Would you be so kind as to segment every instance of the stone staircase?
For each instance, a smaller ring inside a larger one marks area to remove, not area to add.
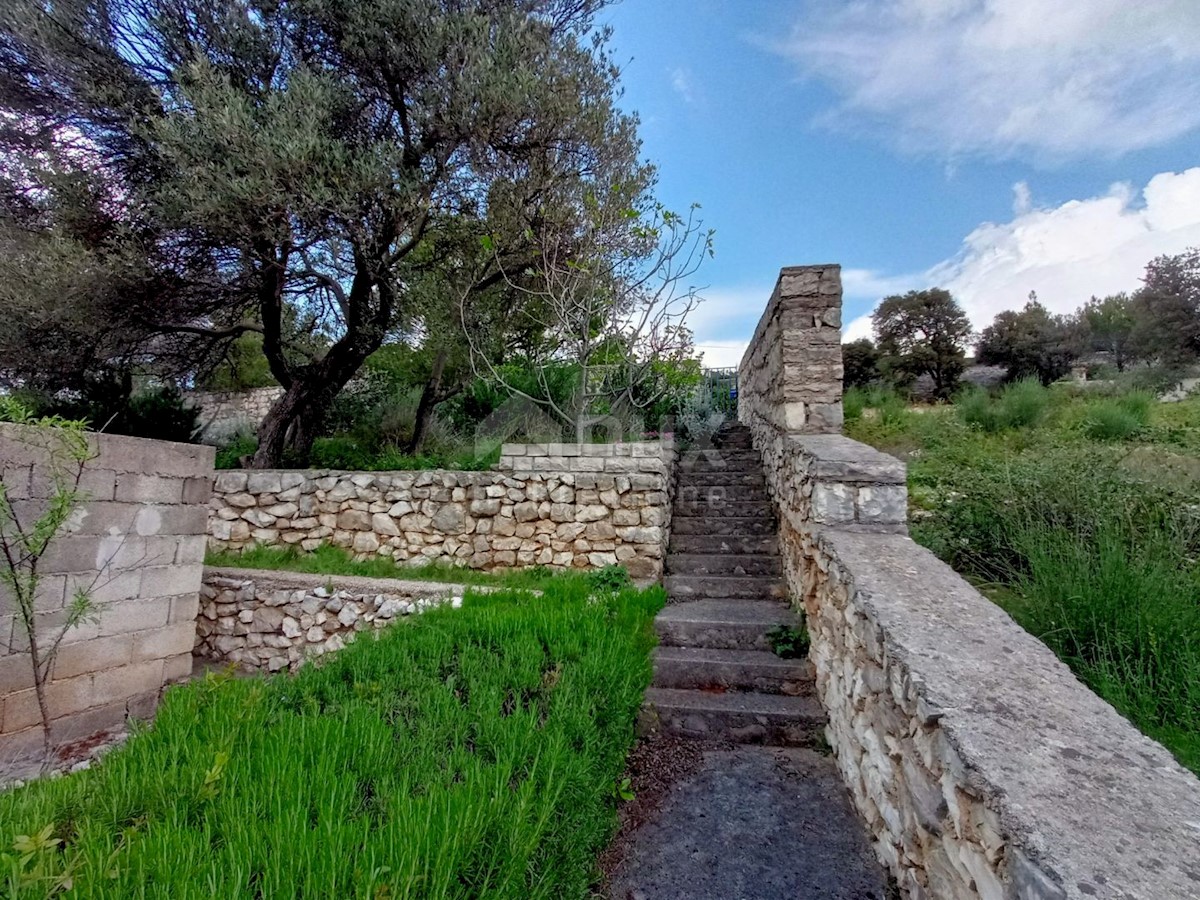
[[[742,425],[727,425],[715,436],[713,449],[690,451],[681,456],[664,581],[669,601],[655,621],[661,644],[656,650],[654,679],[645,701],[650,726],[673,736],[799,747],[816,743],[825,723],[824,713],[815,696],[810,662],[780,658],[771,651],[766,632],[778,625],[798,625],[798,616],[786,604],[776,525],[757,452],[752,449],[749,431]]]

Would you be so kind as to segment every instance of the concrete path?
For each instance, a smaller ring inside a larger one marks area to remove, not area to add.
[[[741,746],[701,751],[698,765],[670,785],[653,815],[623,838],[623,857],[609,880],[609,900],[887,900],[894,896],[874,856],[831,759],[808,749]]]

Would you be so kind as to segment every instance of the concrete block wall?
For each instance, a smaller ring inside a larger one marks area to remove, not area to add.
[[[745,358],[766,366],[742,384],[739,415],[750,427],[780,523],[780,541],[790,598],[806,613],[818,695],[830,718],[826,734],[851,797],[871,833],[876,854],[911,900],[1065,900],[1200,897],[1200,781],[1079,681],[1047,647],[906,534],[905,470],[901,462],[835,433],[804,434],[833,424],[792,416],[785,408],[796,397],[773,384],[785,378],[783,356],[760,345],[778,343],[778,288]],[[822,339],[814,343],[798,334],[794,347],[813,346],[813,376],[826,399],[841,368],[830,363],[823,334],[832,315],[811,323]]]
[[[55,635],[64,618],[66,605],[79,587],[89,589],[96,605],[96,619],[67,632],[53,667],[48,692],[56,741],[72,740],[121,723],[127,715],[149,716],[165,683],[189,675],[205,548],[208,502],[212,487],[214,450],[205,447],[101,434],[89,436],[95,457],[86,464],[80,487],[87,499],[42,559],[37,625],[43,643]],[[0,596],[0,755],[17,755],[40,745],[40,723],[25,636],[10,597]],[[50,489],[46,474],[44,437],[29,428],[0,424],[0,473],[23,522],[43,512]]]

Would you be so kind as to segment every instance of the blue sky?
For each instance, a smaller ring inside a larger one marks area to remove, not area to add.
[[[699,201],[706,224],[716,229],[716,255],[698,275],[708,299],[691,320],[708,365],[736,364],[782,265],[839,262],[844,268],[846,334],[853,337],[869,332],[864,316],[887,293],[937,284],[952,289],[981,328],[1001,309],[1021,306],[1032,289],[1055,311],[1070,311],[1093,295],[1133,289],[1148,258],[1200,244],[1200,3],[1190,0],[1074,0],[1068,5],[1032,0],[625,0],[601,15],[614,28],[613,54],[624,67],[625,107],[639,112],[646,156],[660,167],[659,198],[677,210]]]

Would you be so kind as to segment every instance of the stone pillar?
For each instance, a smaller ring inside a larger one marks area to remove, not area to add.
[[[816,434],[840,432],[842,422],[841,284],[839,264],[784,267],[744,357],[739,372],[739,420],[753,426],[767,424],[778,430],[793,433]]]

